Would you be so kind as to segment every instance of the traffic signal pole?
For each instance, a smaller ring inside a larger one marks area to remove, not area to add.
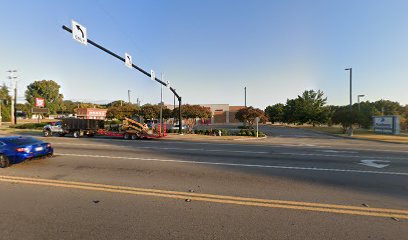
[[[123,62],[125,62],[124,58],[111,51],[100,45],[89,39],[87,39],[87,42],[97,48],[120,60]],[[182,97],[178,95],[174,88],[170,86],[170,89],[177,98],[179,102],[179,132],[181,135],[182,131],[182,122],[181,105]],[[136,65],[132,63],[132,67],[150,78],[151,78],[151,74]],[[155,81],[159,83],[164,86],[167,86],[167,84],[161,80],[155,77]],[[68,32],[72,33],[72,29],[68,28],[67,26],[63,25],[62,28]]]

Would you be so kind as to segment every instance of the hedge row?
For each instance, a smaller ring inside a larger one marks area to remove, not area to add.
[[[21,129],[33,129],[42,130],[44,126],[48,124],[47,122],[42,122],[40,123],[29,123],[23,124],[11,125],[10,128]]]

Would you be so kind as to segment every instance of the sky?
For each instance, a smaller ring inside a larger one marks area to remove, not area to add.
[[[359,93],[366,96],[364,100],[375,101],[381,99],[388,99],[408,105],[408,13],[408,0],[330,0],[283,0],[279,1],[267,0],[246,1],[242,0],[161,0],[128,1],[120,0],[56,1],[0,0],[1,11],[0,18],[0,81],[9,84],[7,69],[18,69],[19,102],[24,102],[24,94],[27,84],[37,80],[53,80],[60,84],[64,99],[102,103],[128,98],[128,90],[131,90],[131,101],[141,100],[142,104],[160,102],[160,85],[134,69],[126,68],[124,63],[90,45],[85,46],[72,39],[72,35],[62,29],[62,24],[71,27],[71,20],[75,20],[87,28],[88,38],[122,56],[126,52],[132,55],[133,63],[149,72],[152,68],[159,77],[161,72],[183,99],[183,103],[244,105],[244,87],[247,87],[247,105],[261,108],[293,98],[309,89],[322,90],[328,99],[328,104],[345,105],[349,103],[349,73],[343,69],[353,67],[353,102]],[[173,104],[173,94],[164,87],[164,102]]]

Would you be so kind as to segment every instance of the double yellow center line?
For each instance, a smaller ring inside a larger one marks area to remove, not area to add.
[[[192,193],[174,191],[129,187],[90,183],[69,181],[21,177],[8,176],[0,175],[0,182],[20,183],[52,187],[58,187],[85,190],[106,192],[126,194],[159,197],[177,199],[188,199],[196,201],[212,202],[216,203],[263,207],[311,211],[318,212],[333,213],[353,215],[393,218],[404,219],[408,219],[408,210],[364,207],[341,205],[293,201],[275,200],[252,198],[229,196],[208,194]]]

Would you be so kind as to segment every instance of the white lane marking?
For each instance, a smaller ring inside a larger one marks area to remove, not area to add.
[[[306,156],[329,157],[353,158],[370,158],[370,156],[352,155],[329,154],[313,153],[306,153],[284,152],[272,152],[260,151],[238,150],[233,150],[215,149],[193,148],[189,148],[167,147],[158,147],[138,146],[132,145],[130,150],[146,149],[159,150],[173,150],[196,151],[213,152],[236,153],[261,154],[281,155],[300,156]],[[119,148],[125,148],[130,146],[115,146],[100,144],[95,144],[73,143],[68,144],[62,143],[51,143],[57,145],[71,145],[86,146],[109,147],[110,149]],[[408,158],[392,157],[387,157],[385,156],[381,158],[393,160],[408,160]],[[353,153],[355,152],[341,151],[336,152],[349,153]]]
[[[197,151],[215,152],[236,153],[242,153],[261,154],[267,154],[270,152],[260,151],[254,151],[234,150],[214,149],[193,148],[187,148],[167,147],[145,147],[133,146],[132,145],[133,149],[146,149],[167,150],[176,150]],[[66,145],[90,146],[107,147],[113,148],[112,147],[111,145],[95,144],[89,144],[73,143],[71,144],[65,144]],[[124,148],[129,146],[115,146],[115,148]],[[63,144],[65,143],[54,143],[52,144],[61,145],[65,145]]]
[[[354,151],[349,151],[335,150],[317,150],[317,151],[329,153],[359,153]]]
[[[386,175],[395,175],[408,176],[408,173],[403,172],[371,171],[360,170],[350,169],[334,169],[326,168],[304,167],[283,166],[275,165],[267,165],[249,164],[229,163],[215,162],[193,161],[182,160],[164,159],[147,158],[127,157],[111,156],[95,155],[73,154],[56,153],[55,155],[65,156],[84,157],[98,158],[121,159],[133,160],[146,161],[169,162],[181,163],[198,164],[215,165],[232,166],[245,167],[268,168],[280,169],[299,170],[322,171],[336,172],[357,173],[379,174]]]
[[[347,155],[333,154],[329,154],[311,153],[285,153],[287,152],[279,153],[280,152],[276,153],[276,152],[272,154],[280,155],[278,154],[283,155],[302,156],[315,156],[328,157],[332,157],[351,158],[370,158],[370,156],[356,155]],[[385,157],[380,157],[382,158],[392,160],[408,160],[408,158],[395,157],[391,157],[383,156]]]
[[[361,160],[359,164],[371,167],[378,168],[383,168],[388,166],[391,164],[379,164],[380,162],[383,163],[388,163],[391,161],[381,160]]]

